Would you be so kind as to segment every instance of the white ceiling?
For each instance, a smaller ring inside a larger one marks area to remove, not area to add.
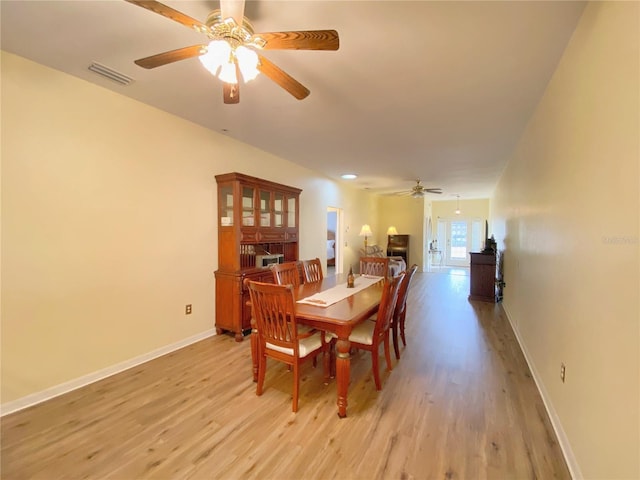
[[[336,29],[341,37],[339,51],[266,51],[262,54],[311,90],[310,96],[300,102],[263,75],[241,88],[240,105],[223,105],[221,82],[209,74],[195,57],[148,71],[133,64],[135,59],[194,44],[207,43],[205,37],[176,22],[122,0],[92,1],[49,1],[0,0],[1,48],[151,105],[314,170],[336,180],[345,172],[358,173],[357,186],[381,193],[409,189],[418,177],[425,187],[442,187],[442,199],[458,194],[463,198],[489,197],[510,154],[538,102],[580,17],[585,3],[569,1],[470,1],[247,1],[245,13],[257,32],[288,30]],[[203,22],[218,1],[168,1],[162,2]],[[136,79],[133,84],[124,87],[86,69],[94,60]]]

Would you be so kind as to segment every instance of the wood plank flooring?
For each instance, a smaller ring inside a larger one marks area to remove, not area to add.
[[[566,479],[570,476],[538,392],[501,306],[467,301],[470,277],[456,274],[417,273],[408,299],[407,334],[409,343],[391,372],[382,372],[383,390],[377,393],[372,379],[370,353],[362,351],[353,355],[347,419],[337,418],[335,382],[323,385],[321,361],[316,369],[310,364],[303,367],[298,414],[291,413],[292,380],[285,365],[269,362],[263,395],[257,398],[251,376],[250,341],[236,343],[231,336],[216,336],[65,395],[2,418],[1,474],[3,479],[252,479]],[[381,347],[381,366],[385,366]]]

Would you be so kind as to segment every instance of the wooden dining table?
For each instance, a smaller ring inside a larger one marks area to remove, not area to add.
[[[380,281],[356,292],[352,295],[328,306],[319,306],[302,303],[296,303],[296,317],[299,323],[304,324],[317,329],[335,333],[337,337],[336,350],[336,376],[338,416],[344,418],[347,414],[347,397],[350,378],[350,345],[349,337],[353,328],[376,313],[379,307],[383,290],[383,277]],[[303,284],[293,292],[297,300],[302,299],[340,284],[346,284],[347,274],[340,274],[324,278],[321,282]],[[254,381],[257,381],[258,359],[258,331],[252,318],[252,328],[251,343]]]

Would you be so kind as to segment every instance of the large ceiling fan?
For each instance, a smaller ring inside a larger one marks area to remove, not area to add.
[[[414,198],[419,198],[423,197],[427,193],[438,194],[442,194],[442,188],[427,188],[422,185],[421,180],[417,179],[415,184],[410,190],[401,192],[397,192],[398,195],[410,195]]]
[[[126,1],[166,17],[204,34],[210,39],[209,43],[189,46],[139,59],[134,62],[141,67],[150,69],[178,61],[195,57],[199,57],[206,69],[223,81],[223,93],[224,103],[231,104],[239,103],[239,80],[241,76],[245,83],[254,78],[258,73],[262,73],[299,100],[306,98],[310,92],[307,88],[257,52],[263,50],[287,49],[302,50],[337,50],[339,46],[339,36],[336,30],[289,31],[260,33],[256,34],[248,20],[244,16],[244,0],[220,0],[220,9],[212,11],[204,23],[154,0],[126,0]]]

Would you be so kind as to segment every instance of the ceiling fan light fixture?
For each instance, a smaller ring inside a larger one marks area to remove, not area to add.
[[[235,51],[235,55],[244,81],[247,82],[256,78],[260,71],[257,68],[259,61],[258,55],[255,51],[243,46],[238,46]]]
[[[245,0],[220,0],[220,9],[212,10],[204,23],[156,0],[127,0],[128,2],[156,13],[204,34],[209,38],[209,45],[193,45],[164,52],[135,60],[136,64],[142,68],[151,69],[182,60],[198,57],[205,68],[224,83],[223,90],[224,103],[239,103],[238,76],[246,83],[261,73],[299,100],[306,98],[310,93],[309,89],[267,59],[260,56],[252,49],[287,50],[339,50],[339,33],[334,30],[312,30],[269,32],[256,35],[252,25],[244,15]],[[242,47],[250,47],[246,51]]]
[[[225,18],[222,23],[224,24],[231,30],[238,27],[238,24],[233,17],[227,17],[229,18]]]
[[[238,82],[236,72],[236,68],[235,64],[231,62],[227,62],[221,66],[220,72],[218,78],[224,82],[230,84],[237,84]]]
[[[418,191],[415,191],[410,195],[414,198],[422,198],[424,194]]]
[[[228,63],[231,55],[231,47],[227,41],[223,40],[214,40],[209,43],[206,53],[200,56],[199,59],[202,64],[212,75],[217,76],[219,68]]]

